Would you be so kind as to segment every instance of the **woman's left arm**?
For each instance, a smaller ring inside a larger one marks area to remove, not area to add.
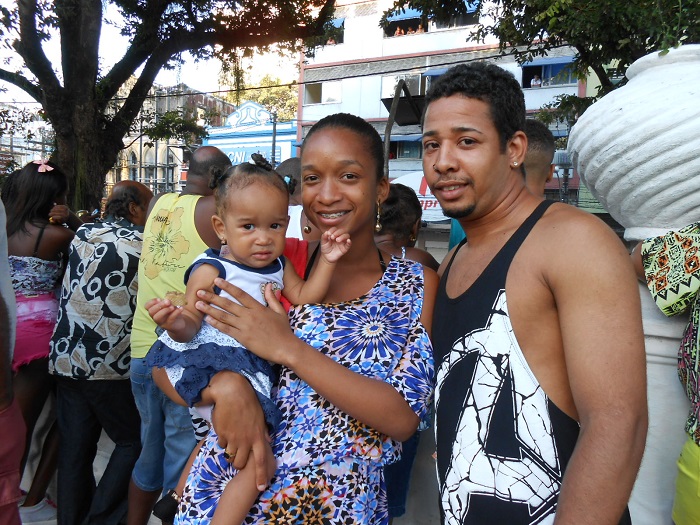
[[[214,283],[241,303],[241,305],[208,291],[199,291],[196,307],[207,315],[206,319],[211,325],[235,338],[248,349],[260,357],[282,365],[293,371],[319,394],[352,417],[377,430],[395,439],[403,441],[414,433],[420,420],[402,396],[389,383],[361,375],[348,369],[297,338],[292,332],[286,313],[268,286],[266,298],[270,307],[265,307],[241,290],[221,279]]]

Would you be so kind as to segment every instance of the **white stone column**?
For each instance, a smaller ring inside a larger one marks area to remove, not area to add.
[[[589,108],[572,129],[568,149],[574,165],[585,184],[611,215],[626,228],[625,237],[630,242],[670,231],[700,220],[700,45],[689,45],[670,50],[668,54],[653,53],[635,62],[627,71],[628,84],[604,97]],[[656,307],[646,286],[640,283],[648,378],[649,428],[645,453],[630,503],[633,525],[672,525],[671,511],[675,489],[676,461],[686,437],[684,429],[690,405],[677,376],[677,355],[681,337],[688,319],[687,314],[669,319]]]
[[[629,505],[634,525],[672,525],[671,515],[677,470],[676,461],[687,436],[684,430],[690,404],[677,376],[677,356],[680,340],[688,317],[684,315],[669,319],[656,307],[646,286],[640,282],[640,288],[647,361],[647,397],[649,408],[649,427],[645,452]]]

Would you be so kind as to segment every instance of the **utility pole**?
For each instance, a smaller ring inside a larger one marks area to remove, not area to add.
[[[274,110],[271,112],[271,116],[273,128],[272,133],[272,143],[271,160],[271,164],[274,169],[276,166],[275,150],[276,148],[276,134],[277,114]]]

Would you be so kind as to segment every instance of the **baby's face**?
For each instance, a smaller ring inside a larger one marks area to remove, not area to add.
[[[270,264],[283,253],[288,222],[288,196],[278,188],[268,184],[254,183],[244,188],[230,191],[225,213],[222,219],[225,238],[231,258],[237,262],[255,268],[261,268]]]

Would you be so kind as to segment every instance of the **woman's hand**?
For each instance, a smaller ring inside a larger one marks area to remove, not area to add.
[[[250,383],[242,375],[224,370],[213,377],[208,388],[202,390],[202,403],[213,404],[215,408],[212,413],[212,422],[218,437],[218,444],[229,454],[231,463],[238,469],[243,469],[251,458],[254,463],[256,484],[260,491],[264,490],[269,480],[266,461],[270,438],[262,409],[259,401]]]
[[[221,278],[217,278],[214,283],[241,303],[240,304],[206,290],[198,290],[197,295],[200,300],[195,304],[196,308],[206,315],[205,321],[221,331],[235,338],[247,349],[262,358],[275,363],[285,365],[286,351],[298,340],[291,330],[286,312],[268,284],[265,289],[265,298],[270,307],[265,307],[245,292]]]

